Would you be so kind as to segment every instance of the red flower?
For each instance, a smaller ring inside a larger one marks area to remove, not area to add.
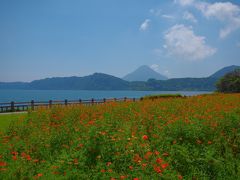
[[[139,180],[139,178],[133,178],[133,180]]]
[[[21,155],[21,157],[25,158],[27,154],[24,152],[22,152]]]
[[[143,135],[142,138],[144,140],[148,140],[148,136],[147,135]]]
[[[30,155],[27,155],[26,158],[29,162],[31,159]]]
[[[18,152],[13,151],[13,152],[10,153],[15,156],[18,155]]]
[[[144,157],[147,161],[152,154],[152,152],[148,151],[144,156]]]
[[[40,173],[36,176],[40,177],[43,176],[43,175],[44,174]]]
[[[120,178],[120,179],[124,179],[128,177],[126,176],[121,175]]]
[[[132,170],[133,170],[133,166],[129,166],[129,169]]]
[[[0,166],[7,166],[7,163],[5,162],[0,162]]]
[[[160,164],[161,163],[164,161],[160,158],[157,158],[156,161],[156,163]]]
[[[12,158],[13,160],[17,160],[17,156],[15,154]]]
[[[158,173],[161,173],[163,171],[159,168],[161,167],[156,166],[155,168],[154,166],[154,171]]]
[[[163,164],[161,165],[162,169],[164,169],[168,167],[170,165],[166,163],[167,164]]]

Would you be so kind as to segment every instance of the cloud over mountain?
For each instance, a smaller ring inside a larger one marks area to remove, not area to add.
[[[166,32],[164,37],[165,41],[164,47],[170,55],[172,55],[178,58],[182,58],[183,59],[192,61],[196,60],[200,60],[212,55],[216,53],[216,49],[206,45],[205,38],[206,37],[195,35],[192,28],[190,27],[186,27],[185,25],[179,24],[181,25],[176,25],[172,27]]]

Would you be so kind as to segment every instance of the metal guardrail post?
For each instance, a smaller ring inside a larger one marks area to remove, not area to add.
[[[94,98],[92,98],[91,100],[92,106],[94,103]]]
[[[52,100],[49,100],[49,106],[51,109],[52,105]]]
[[[11,104],[11,112],[14,112],[14,101],[12,101]]]
[[[105,103],[106,102],[106,98],[103,98],[103,102]]]
[[[79,104],[83,103],[82,102],[81,98],[80,100],[79,98]]]
[[[68,100],[66,98],[64,103],[66,107],[68,104]]]
[[[34,110],[34,100],[31,100],[31,110]]]

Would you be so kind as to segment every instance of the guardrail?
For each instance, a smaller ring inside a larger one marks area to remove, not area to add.
[[[125,97],[123,98],[117,98],[105,99],[107,98],[99,99],[95,99],[93,98],[89,100],[81,100],[83,99],[75,100],[68,100],[66,99],[62,101],[63,100],[58,100],[40,101],[35,101],[33,100],[29,102],[14,102],[14,101],[6,103],[0,103],[0,113],[13,112],[17,112],[24,111],[33,110],[38,107],[47,107],[51,108],[54,105],[62,105],[66,106],[76,104],[91,105],[96,104],[100,104],[108,102],[130,101],[135,101],[140,99],[136,98],[129,98]]]

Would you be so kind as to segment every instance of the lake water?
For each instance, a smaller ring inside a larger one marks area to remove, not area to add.
[[[79,100],[77,99],[87,100],[92,98],[96,99],[109,98],[121,98],[125,97],[132,98],[139,98],[146,95],[155,94],[174,94],[178,93],[183,95],[190,96],[201,94],[208,94],[212,92],[202,91],[99,91],[77,90],[0,90],[0,102],[12,102],[10,101],[20,102],[27,101],[27,102],[32,100],[37,101],[59,100],[69,99],[67,100]]]

